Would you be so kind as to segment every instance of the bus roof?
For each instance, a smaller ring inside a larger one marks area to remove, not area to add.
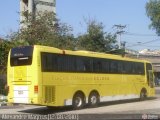
[[[56,53],[61,54],[74,55],[81,56],[94,57],[101,58],[116,59],[120,60],[129,61],[141,62],[152,63],[146,60],[142,60],[134,58],[133,60],[133,58],[129,58],[121,55],[117,55],[105,53],[96,52],[90,51],[80,50],[76,51],[68,50],[64,50],[53,47],[45,46],[38,45],[34,45],[34,47],[35,47],[41,51],[46,52]]]

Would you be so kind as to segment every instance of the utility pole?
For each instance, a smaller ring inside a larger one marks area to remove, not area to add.
[[[121,35],[126,32],[122,29],[125,29],[126,27],[126,25],[120,25],[122,24],[118,25],[114,25],[113,28],[114,26],[117,30],[116,34],[120,35],[119,36],[118,44],[119,48],[120,50],[121,48]]]

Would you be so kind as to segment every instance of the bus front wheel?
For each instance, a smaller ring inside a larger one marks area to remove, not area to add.
[[[84,107],[85,103],[85,98],[83,94],[82,93],[78,93],[74,95],[73,99],[73,103],[72,104],[74,109],[80,109]]]
[[[144,89],[142,89],[140,93],[140,100],[142,101],[146,99],[147,97],[147,91]]]

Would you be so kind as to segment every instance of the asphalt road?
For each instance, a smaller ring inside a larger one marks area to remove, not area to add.
[[[16,116],[11,116],[16,113],[17,117],[14,119],[28,119],[39,120],[43,119],[54,120],[59,120],[64,119],[69,120],[77,120],[75,119],[82,120],[98,120],[125,119],[144,119],[142,118],[149,119],[160,119],[160,87],[158,88],[157,86],[156,91],[156,96],[155,98],[151,98],[144,101],[132,100],[123,101],[111,102],[102,103],[96,108],[89,108],[87,107],[81,110],[74,110],[73,111],[71,107],[56,107],[52,109],[48,109],[47,107],[42,106],[22,105],[12,106],[8,107],[0,107],[0,118],[7,119],[5,120],[12,119]]]

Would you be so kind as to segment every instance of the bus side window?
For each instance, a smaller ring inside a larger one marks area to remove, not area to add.
[[[125,74],[129,74],[130,69],[129,62],[125,61],[123,63],[123,73]]]
[[[52,67],[53,69],[52,65],[53,67],[52,58],[52,54],[48,54],[47,56],[47,60],[46,67],[48,71],[52,71]]]
[[[91,58],[88,58],[84,59],[83,63],[85,64],[83,64],[85,72],[92,72],[93,70],[92,71],[93,67],[92,59]]]
[[[68,67],[70,68],[68,68],[70,72],[75,72],[76,70],[76,58],[73,56],[68,56]]]
[[[118,73],[123,73],[123,65],[122,61],[118,61]]]
[[[100,59],[94,59],[93,62],[93,72],[102,72],[102,60]]]
[[[133,62],[132,65],[132,72],[131,70],[132,74],[136,74],[136,63]]]
[[[144,74],[144,64],[142,63],[136,63],[136,68],[137,74]]]
[[[102,72],[105,73],[109,73],[109,61],[108,60],[104,60],[102,63]]]
[[[58,55],[54,54],[52,54],[52,71],[58,71]]]
[[[41,53],[42,67],[42,71],[46,72],[51,71],[52,71],[52,55],[47,53]]]
[[[67,71],[67,57],[64,55],[58,55],[58,71],[62,72]]]
[[[79,72],[84,72],[85,71],[84,68],[83,57],[76,57],[76,71]]]
[[[113,61],[110,61],[110,72],[113,73],[118,73],[118,64],[115,60],[111,60]]]
[[[146,65],[147,79],[149,82],[149,70],[152,70],[152,65],[148,63]]]

